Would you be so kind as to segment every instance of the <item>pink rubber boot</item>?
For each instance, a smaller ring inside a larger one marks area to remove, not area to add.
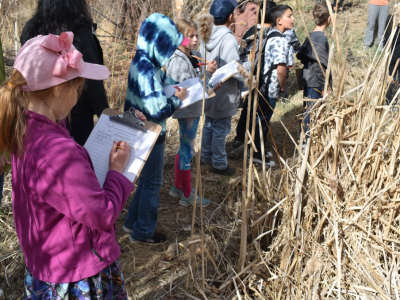
[[[182,187],[182,191],[184,195],[186,198],[189,197],[192,191],[191,180],[191,169],[187,170],[180,170],[181,176]]]

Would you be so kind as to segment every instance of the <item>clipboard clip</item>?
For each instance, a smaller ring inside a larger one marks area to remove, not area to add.
[[[135,109],[131,106],[128,111],[124,112],[122,115],[110,116],[110,120],[136,129],[141,131],[145,133],[147,133],[147,129],[145,127],[145,123],[139,119],[135,112]]]

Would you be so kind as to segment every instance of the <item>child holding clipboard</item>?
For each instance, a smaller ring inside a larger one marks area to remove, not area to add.
[[[159,13],[154,13],[144,20],[140,28],[136,54],[131,63],[128,78],[128,86],[125,107],[125,111],[132,107],[143,112],[147,119],[162,126],[161,132],[141,172],[140,181],[132,201],[122,229],[130,234],[129,238],[130,242],[142,242],[156,244],[166,241],[166,235],[156,231],[160,191],[163,181],[164,156],[166,128],[166,119],[171,116],[180,105],[182,100],[186,98],[186,88],[177,89],[174,95],[168,98],[163,91],[164,86],[178,83],[166,75],[162,68],[177,48],[181,45],[188,45],[190,41],[183,36],[169,18]]]
[[[194,104],[176,111],[173,115],[173,118],[178,119],[180,135],[180,147],[175,159],[175,179],[173,184],[169,193],[172,196],[180,198],[179,205],[186,206],[193,204],[195,195],[191,185],[191,160],[194,154],[194,142],[200,117],[202,113],[202,101],[199,101]],[[199,77],[203,77],[202,69],[206,69],[208,75],[215,72],[218,66],[215,60],[205,62],[201,58],[201,54],[195,50],[198,44],[198,35],[196,23],[190,20],[182,19],[176,23],[177,28],[186,38],[190,40],[190,44],[186,46],[179,46],[165,65],[166,74],[175,80],[181,82],[190,78]],[[202,203],[203,207],[208,206],[210,202],[208,199],[203,198]],[[199,196],[197,196],[196,203],[200,204]],[[214,86],[215,90],[219,88],[220,84]],[[207,68],[202,68],[203,64]]]
[[[41,36],[31,39],[21,48],[15,60],[13,73],[8,81],[1,86],[0,94],[0,151],[10,151],[12,162],[12,185],[13,209],[16,232],[25,258],[26,266],[24,286],[25,294],[24,299],[87,299],[91,298],[114,299],[127,299],[121,267],[118,258],[121,252],[115,234],[115,222],[134,187],[132,183],[122,174],[130,155],[129,145],[124,140],[114,144],[109,157],[109,170],[103,188],[101,188],[93,168],[93,164],[87,151],[73,140],[65,126],[65,119],[75,104],[84,84],[84,78],[95,80],[105,80],[110,74],[106,67],[84,62],[81,54],[72,44],[74,34],[70,32],[64,32],[57,36],[53,35]]]

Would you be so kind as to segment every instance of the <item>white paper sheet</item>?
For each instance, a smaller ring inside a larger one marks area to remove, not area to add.
[[[180,87],[181,89],[182,87],[189,88],[194,85],[199,81],[199,78],[197,77],[195,78],[190,78],[180,83],[176,84],[176,86]],[[171,97],[174,93],[175,95],[176,90],[174,87],[175,85],[168,85],[163,88],[163,90],[167,98]]]
[[[123,173],[129,180],[133,182],[137,175],[154,141],[157,137],[157,133],[148,130],[147,133],[131,128],[125,125],[114,122],[110,120],[109,116],[102,114],[96,125],[84,146],[88,151],[92,161],[95,171],[97,177],[101,186],[103,186],[109,167],[109,157],[111,149],[113,145],[113,141],[119,141],[124,140],[130,145],[131,151],[131,155],[126,168]]]
[[[238,69],[238,64],[236,60],[234,60],[229,63],[217,69],[215,73],[213,75],[209,82],[209,84],[214,85],[217,83],[221,82],[226,79],[233,75],[234,75],[238,72],[237,67]]]
[[[183,100],[181,106],[178,108],[181,109],[202,100],[203,98],[203,82],[197,77],[195,78],[191,78],[184,81],[182,83],[176,84],[179,88],[184,87],[188,88],[187,91],[187,97]],[[164,88],[164,92],[168,98],[169,97],[172,96],[176,91],[176,90],[173,85],[169,85],[165,87]],[[206,92],[206,97],[204,97],[208,100],[209,96]]]
[[[198,81],[195,85],[194,85],[187,89],[187,96],[185,100],[184,100],[179,108],[180,109],[181,109],[197,102],[203,100],[203,82],[199,80]],[[205,96],[205,98],[207,99],[210,97],[209,96],[206,91]]]

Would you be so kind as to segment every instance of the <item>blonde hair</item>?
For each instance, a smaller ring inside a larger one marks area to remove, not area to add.
[[[197,26],[195,22],[191,20],[187,19],[180,19],[176,24],[177,29],[186,37],[191,29],[195,29],[197,32]]]
[[[9,80],[5,81],[1,87],[0,92],[0,151],[7,151],[13,153],[18,153],[20,156],[23,152],[23,141],[26,129],[26,122],[24,112],[29,103],[28,96],[31,95],[34,97],[41,99],[46,99],[51,97],[56,93],[62,95],[62,99],[67,99],[73,95],[74,89],[78,91],[78,95],[80,95],[84,83],[84,79],[79,77],[50,88],[38,91],[29,92],[25,92],[20,88],[28,84],[20,72],[14,69]]]

